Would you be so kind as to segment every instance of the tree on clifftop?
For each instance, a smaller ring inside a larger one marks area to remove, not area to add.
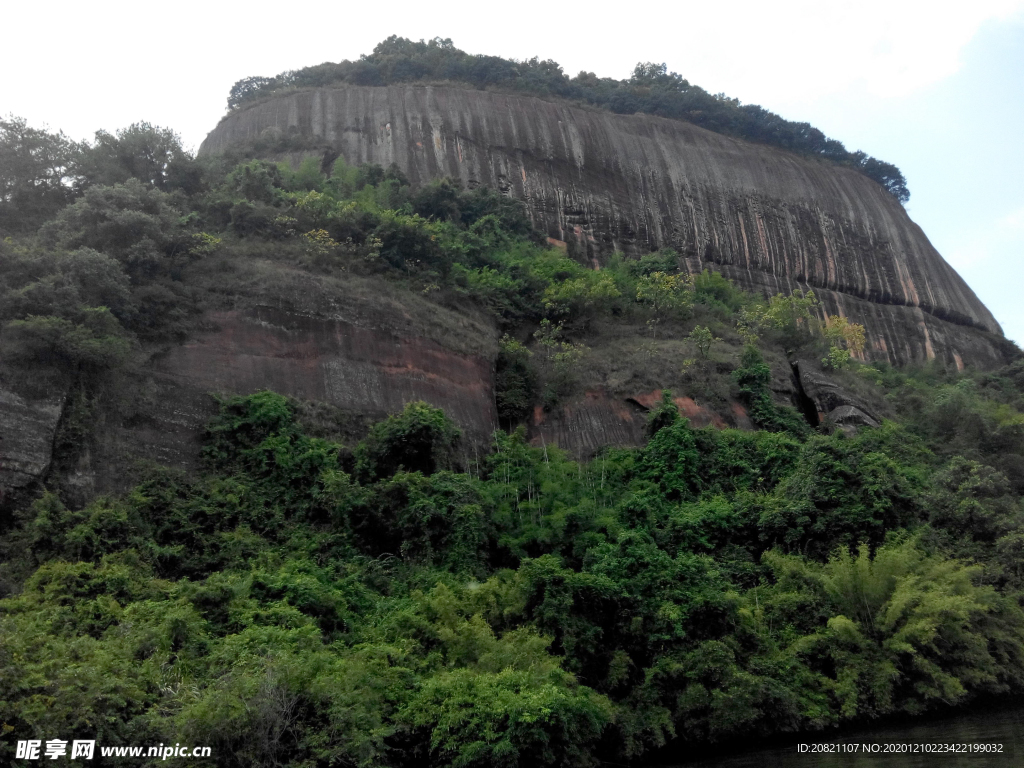
[[[80,147],[61,132],[51,133],[43,129],[30,128],[24,119],[13,115],[0,121],[0,230],[13,231],[32,231],[70,201],[72,194],[72,183],[75,177],[75,164]]]

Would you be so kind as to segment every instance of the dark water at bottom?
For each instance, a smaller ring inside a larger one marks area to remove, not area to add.
[[[809,751],[801,752],[798,744],[688,762],[679,763],[680,768],[958,768],[963,765],[972,768],[1007,768],[1024,765],[1024,708],[1018,707],[989,710],[931,721],[927,723],[876,728],[843,734],[832,738],[822,734],[810,735],[801,739]],[[1001,752],[963,751],[940,751],[948,748],[974,750],[986,749],[984,745],[1001,745]],[[811,752],[815,744],[833,746],[838,752]]]

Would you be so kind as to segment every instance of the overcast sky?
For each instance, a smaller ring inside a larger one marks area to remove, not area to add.
[[[223,114],[228,90],[237,79],[357,57],[391,34],[412,38],[450,37],[463,50],[520,59],[536,56],[558,60],[569,75],[584,70],[615,78],[628,77],[637,61],[659,61],[705,89],[761,105],[790,119],[809,121],[830,136],[902,168],[912,194],[907,211],[995,314],[1008,336],[1024,346],[1024,36],[1024,0],[974,0],[952,4],[901,0],[733,2],[644,2],[611,6],[559,0],[484,3],[455,0],[440,4],[392,2],[221,3],[214,0],[152,4],[95,1],[8,4],[3,13],[5,33],[0,55],[0,110],[83,140],[100,128],[112,131],[142,119],[174,129],[195,148]]]

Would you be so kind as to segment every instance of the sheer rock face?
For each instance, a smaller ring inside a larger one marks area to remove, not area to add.
[[[326,162],[338,153],[350,163],[397,164],[416,185],[444,175],[460,178],[467,187],[488,186],[525,201],[535,226],[595,265],[613,249],[639,255],[665,246],[677,249],[690,270],[716,269],[748,289],[772,294],[810,286],[822,300],[825,311],[845,315],[867,327],[867,357],[899,364],[938,356],[954,363],[999,364],[1002,332],[992,315],[934,248],[897,201],[879,185],[855,171],[719,135],[680,121],[640,115],[621,115],[528,97],[455,88],[406,86],[374,87],[345,86],[282,95],[227,116],[206,139],[199,152],[208,155],[270,133],[296,134],[321,146]]]
[[[267,389],[305,400],[329,403],[343,410],[382,418],[391,413],[400,412],[408,401],[424,400],[444,409],[464,430],[470,442],[486,444],[497,421],[493,397],[491,357],[458,354],[427,338],[403,338],[379,329],[362,327],[337,318],[307,315],[262,305],[247,312],[218,312],[208,315],[213,328],[170,350],[153,364],[152,369],[192,391],[245,394]]]
[[[0,389],[0,508],[4,508],[5,503],[13,493],[34,483],[44,475],[51,463],[54,438],[63,409],[63,397],[52,400],[29,400],[13,392]]]
[[[117,493],[133,483],[134,464],[140,459],[191,472],[198,468],[202,433],[207,422],[218,412],[214,396],[249,395],[267,389],[302,400],[328,404],[347,414],[377,420],[401,411],[406,403],[420,399],[443,409],[463,429],[464,463],[468,465],[485,449],[498,425],[493,396],[492,354],[458,353],[427,337],[399,334],[368,317],[356,322],[350,313],[330,314],[267,306],[255,306],[245,310],[213,311],[204,317],[206,329],[180,345],[170,347],[146,366],[146,408],[121,427],[111,427],[95,447],[86,471],[92,492]]]

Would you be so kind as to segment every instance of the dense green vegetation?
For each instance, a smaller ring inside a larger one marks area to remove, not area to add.
[[[240,156],[200,165],[163,129],[140,125],[70,151],[63,177],[49,175],[51,133],[33,132],[35,143],[0,152],[0,174],[10,189],[54,188],[0,198],[0,382],[31,396],[64,394],[69,402],[51,482],[0,522],[0,755],[22,734],[85,734],[106,744],[203,743],[220,766],[577,765],[636,762],[656,751],[915,714],[1018,690],[1024,679],[1024,415],[1024,369],[1020,360],[995,372],[901,371],[855,363],[857,329],[819,321],[813,294],[751,298],[717,274],[685,275],[669,250],[595,271],[537,240],[517,204],[487,190],[464,191],[447,179],[414,191],[398,170],[336,162],[329,175],[313,160],[294,168]],[[261,259],[322,276],[368,277],[434,303],[489,317],[503,336],[496,352],[497,405],[503,424],[485,455],[470,460],[460,429],[435,407],[415,402],[355,439],[310,424],[307,405],[269,392],[223,400],[204,437],[203,470],[192,477],[150,466],[129,493],[75,504],[56,476],[87,446],[97,412],[124,399],[141,358],[192,333],[200,310],[230,301],[232,270]],[[609,326],[630,328],[629,345],[653,365],[682,350],[682,378],[710,402],[729,396],[743,401],[758,431],[693,429],[668,393],[649,413],[646,447],[606,450],[582,463],[549,445],[530,445],[520,424],[537,407],[553,409],[578,394],[580,372]],[[787,348],[830,360],[843,384],[899,418],[854,434],[814,428],[772,394],[772,362]],[[12,119],[4,136],[32,130]]]
[[[654,414],[651,442],[643,450],[611,450],[586,465],[570,461],[556,448],[529,447],[521,432],[498,433],[481,475],[460,472],[450,450],[459,433],[439,411],[419,403],[379,424],[353,452],[300,430],[290,401],[269,392],[226,401],[207,435],[207,474],[194,480],[155,470],[129,495],[70,510],[49,493],[24,510],[3,544],[6,568],[20,588],[0,604],[0,720],[19,734],[85,730],[107,743],[195,742],[212,745],[218,765],[594,764],[598,754],[626,761],[674,739],[688,743],[827,726],[894,713],[917,713],[984,694],[1012,691],[1024,681],[1024,615],[1020,608],[1021,490],[992,465],[986,437],[960,444],[954,457],[928,436],[936,412],[950,413],[949,390],[966,390],[965,381],[931,386],[915,379],[889,382],[894,397],[917,397],[922,415],[906,426],[798,438],[784,433],[695,430],[668,405]],[[977,392],[953,407],[958,417],[1000,431]]]
[[[325,63],[268,77],[258,76],[245,78],[233,84],[227,105],[230,111],[282,90],[324,86],[340,83],[372,86],[414,82],[461,82],[477,88],[499,88],[543,96],[555,96],[598,106],[620,114],[643,113],[685,120],[713,131],[777,147],[857,169],[875,181],[903,203],[910,198],[905,179],[897,167],[860,152],[849,152],[839,140],[829,138],[808,123],[791,122],[757,105],[743,103],[722,93],[712,95],[673,72],[668,72],[665,64],[639,63],[628,80],[603,79],[588,71],[569,78],[555,61],[534,59],[518,61],[491,56],[468,54],[454,47],[450,38],[416,42],[393,35],[357,61]]]

